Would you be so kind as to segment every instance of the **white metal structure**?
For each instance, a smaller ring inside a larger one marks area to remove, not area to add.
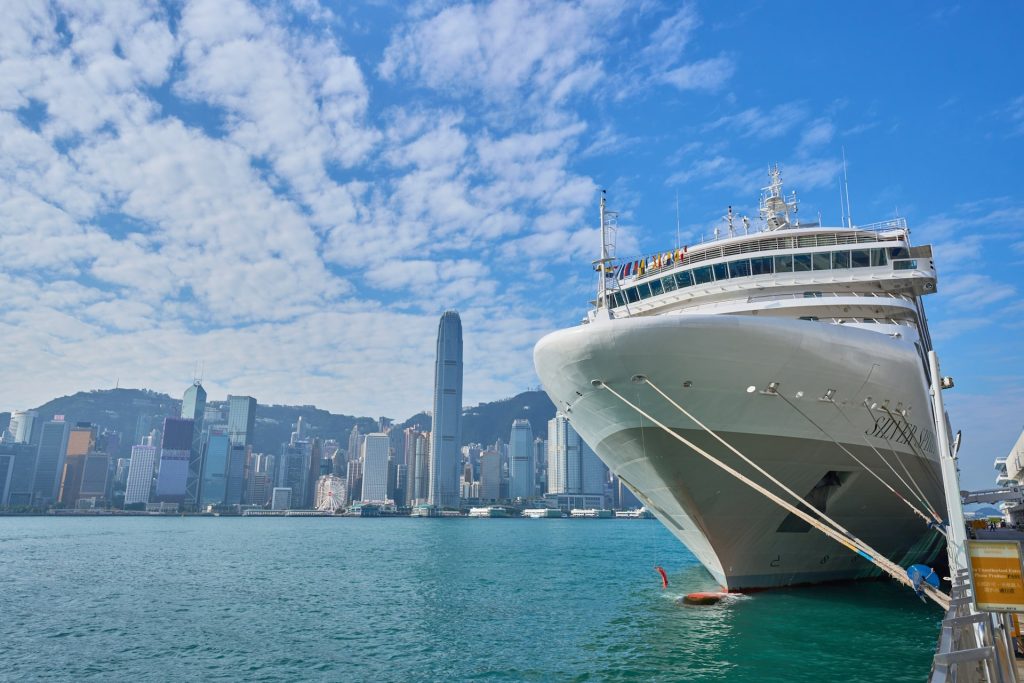
[[[941,537],[922,520],[946,517],[929,385],[931,343],[920,297],[936,290],[936,276],[930,247],[912,247],[904,218],[863,226],[799,225],[795,195],[785,196],[777,167],[761,197],[759,226],[728,213],[726,230],[711,241],[634,260],[612,261],[606,237],[602,235],[598,296],[582,325],[545,336],[535,347],[535,364],[548,394],[588,444],[669,530],[688,546],[723,587],[733,590],[869,576],[878,570],[827,536],[815,532],[803,517],[772,502],[672,437],[672,432],[780,496],[780,485],[799,494],[804,509],[817,508],[891,561],[904,565],[929,561],[941,548]],[[754,468],[736,456],[738,451],[753,459]]]

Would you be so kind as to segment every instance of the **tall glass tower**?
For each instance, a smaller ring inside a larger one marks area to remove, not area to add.
[[[440,320],[438,330],[430,457],[428,502],[440,508],[458,508],[460,499],[459,478],[463,376],[463,345],[461,320],[457,311],[445,311]]]
[[[186,488],[185,505],[190,508],[194,508],[199,504],[202,472],[203,438],[203,424],[207,395],[198,379],[184,393],[182,404],[181,418],[193,420],[194,428],[190,456],[188,476]]]
[[[253,435],[257,402],[255,398],[247,396],[234,396],[228,395],[229,406],[228,427],[230,440],[233,445],[247,446],[251,444]]]
[[[509,444],[510,498],[528,498],[534,496],[535,472],[533,434],[530,422],[525,419],[515,419],[512,426]]]

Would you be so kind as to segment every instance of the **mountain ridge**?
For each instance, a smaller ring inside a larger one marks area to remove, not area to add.
[[[128,457],[132,443],[138,443],[151,429],[159,427],[164,417],[179,415],[181,401],[165,394],[146,389],[117,388],[86,391],[55,398],[34,409],[42,420],[51,419],[53,415],[63,415],[68,422],[90,422],[123,434],[122,442],[115,456]],[[295,406],[257,403],[253,441],[254,451],[278,454],[283,443],[287,442],[298,418],[303,417],[304,432],[311,436],[337,439],[342,448],[346,448],[352,427],[357,425],[364,434],[378,430],[378,420],[369,417],[335,414],[311,405]],[[529,420],[535,437],[546,437],[547,423],[555,414],[555,407],[543,391],[529,390],[514,396],[463,408],[463,443],[477,443],[487,446],[499,441],[508,442],[513,420],[521,418]],[[412,426],[424,431],[430,428],[431,416],[422,412],[394,424],[399,430]],[[9,413],[0,413],[0,432],[9,418]],[[214,400],[208,404],[220,404],[224,401]]]

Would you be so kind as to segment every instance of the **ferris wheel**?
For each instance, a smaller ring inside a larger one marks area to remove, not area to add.
[[[339,488],[332,487],[322,494],[316,508],[318,511],[329,512],[333,513],[344,507],[343,496],[343,491]]]

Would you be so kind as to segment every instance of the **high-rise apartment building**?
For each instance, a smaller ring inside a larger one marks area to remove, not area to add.
[[[146,504],[150,502],[150,496],[157,457],[157,448],[152,445],[135,445],[132,449],[125,492],[124,505],[141,504]]]
[[[200,501],[200,492],[202,481],[203,431],[207,394],[201,385],[201,381],[197,380],[184,393],[182,403],[181,418],[193,420],[193,432],[190,453],[188,476],[186,484],[185,505],[191,508],[197,507]]]
[[[382,503],[390,500],[388,493],[388,483],[390,444],[390,439],[386,433],[379,432],[366,435],[363,441],[361,458],[362,462],[362,488],[360,497],[361,501]]]
[[[509,458],[510,498],[529,498],[535,495],[535,482],[536,478],[534,456],[533,432],[529,421],[525,419],[516,419],[512,425],[509,446]]]
[[[431,436],[429,483],[429,503],[440,508],[458,508],[460,504],[460,490],[459,486],[463,379],[463,347],[461,319],[456,311],[446,311],[439,321],[436,351],[433,421]]]
[[[245,446],[251,445],[254,431],[257,402],[255,398],[247,396],[228,396],[228,402],[229,406],[228,421],[229,436],[233,444],[239,444]]]
[[[190,419],[168,417],[164,419],[156,487],[156,502],[184,503],[186,492],[194,431],[194,421]]]

